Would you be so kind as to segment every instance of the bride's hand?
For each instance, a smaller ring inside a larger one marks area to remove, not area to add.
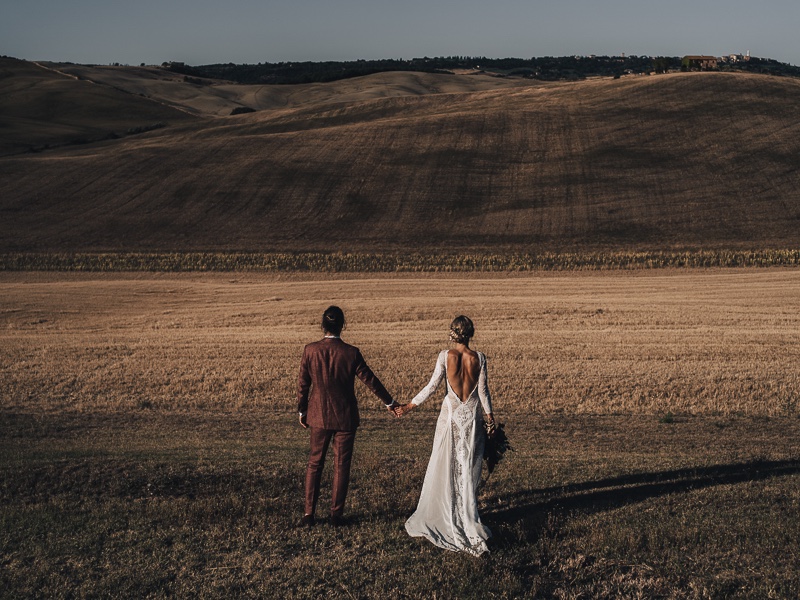
[[[397,408],[398,416],[402,416],[413,410],[416,406],[412,403],[408,403],[403,405]]]

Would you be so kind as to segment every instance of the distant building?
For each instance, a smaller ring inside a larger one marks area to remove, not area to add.
[[[750,52],[749,49],[745,55],[739,54],[730,54],[727,58],[728,62],[733,63],[744,62],[748,62],[750,59]]]
[[[686,70],[705,70],[716,69],[718,65],[718,58],[713,56],[691,55],[683,56],[682,63],[682,67]]]

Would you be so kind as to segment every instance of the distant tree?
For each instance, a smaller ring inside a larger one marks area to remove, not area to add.
[[[653,69],[655,73],[660,74],[668,72],[670,66],[671,60],[665,57],[658,57],[653,60]]]
[[[585,56],[514,58],[495,59],[479,56],[421,57],[423,58],[312,62],[292,62],[245,64],[224,63],[193,67],[180,62],[164,62],[161,67],[189,77],[208,79],[220,79],[245,84],[291,84],[334,81],[382,72],[399,71],[411,71],[437,73],[452,73],[453,69],[480,69],[494,74],[550,80],[581,79],[592,76],[621,76],[626,73],[639,74],[691,68],[688,64],[681,65],[680,57],[618,56],[594,56]],[[736,63],[731,69],[764,73],[800,76],[800,68],[770,60],[753,58],[748,62]]]

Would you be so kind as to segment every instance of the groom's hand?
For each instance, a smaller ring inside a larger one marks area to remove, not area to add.
[[[396,417],[398,417],[401,415],[397,412],[400,405],[397,401],[394,401],[390,404],[386,405],[387,410],[391,413]]]
[[[305,429],[309,428],[308,427],[307,420],[307,415],[303,414],[299,414],[299,422],[301,426]]]
[[[408,407],[414,407],[410,404],[397,404],[393,409],[394,414],[399,418],[411,410],[412,409]]]

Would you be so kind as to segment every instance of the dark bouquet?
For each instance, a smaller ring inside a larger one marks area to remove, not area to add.
[[[496,466],[503,458],[507,450],[513,450],[507,437],[504,430],[504,424],[485,423],[485,431],[486,435],[483,458],[486,461],[489,474],[491,474]]]

